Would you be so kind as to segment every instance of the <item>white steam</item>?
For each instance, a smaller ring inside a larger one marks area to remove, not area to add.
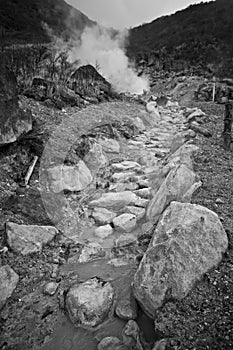
[[[118,92],[128,92],[138,94],[143,93],[143,90],[149,90],[149,83],[146,77],[138,77],[135,70],[129,61],[124,51],[125,44],[127,37],[127,31],[123,31],[116,34],[104,28],[97,26],[91,28],[87,27],[82,34],[80,40],[75,43],[70,52],[69,59],[72,62],[79,60],[81,64],[90,64],[98,68],[100,72],[112,85]]]

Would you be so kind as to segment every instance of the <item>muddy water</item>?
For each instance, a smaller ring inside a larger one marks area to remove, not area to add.
[[[126,323],[114,315],[114,306],[107,320],[101,325],[92,329],[85,329],[81,327],[74,327],[73,325],[65,315],[61,316],[51,341],[41,348],[40,350],[96,350],[98,342],[105,337],[110,336],[115,336],[121,339],[122,337],[122,331]],[[102,259],[78,265],[76,264],[66,264],[63,268],[63,273],[68,273],[71,271],[78,276],[79,281],[84,281],[95,276],[98,276],[106,281],[110,281],[114,288],[115,292],[115,300],[129,293],[131,282],[137,267],[135,263],[133,263],[121,266],[114,266],[106,259]],[[145,337],[148,342],[154,342],[157,338],[154,332],[153,323],[146,315],[139,311],[139,316],[137,321]]]

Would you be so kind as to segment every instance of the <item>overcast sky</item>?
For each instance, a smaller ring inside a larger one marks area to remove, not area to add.
[[[67,0],[65,1],[85,13],[90,18],[98,22],[103,25],[110,26],[117,28],[121,28],[133,26],[151,21],[158,17],[176,12],[178,10],[183,9],[192,4],[209,1],[211,0]]]

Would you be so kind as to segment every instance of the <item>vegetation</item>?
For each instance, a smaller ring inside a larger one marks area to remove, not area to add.
[[[130,34],[128,50],[128,55],[138,61],[145,60],[147,64],[155,64],[159,69],[172,70],[180,70],[196,66],[201,70],[206,69],[216,75],[224,75],[233,76],[233,27],[232,22],[233,6],[233,2],[228,0],[217,0],[209,3],[203,3],[196,5],[191,5],[187,9],[178,12],[173,15],[162,17],[150,23],[131,29]]]

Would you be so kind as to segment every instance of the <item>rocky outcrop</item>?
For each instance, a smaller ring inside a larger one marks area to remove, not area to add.
[[[54,227],[50,226],[24,225],[20,225],[9,221],[6,225],[6,229],[7,239],[9,245],[13,251],[25,255],[41,251],[43,246],[52,240],[59,231]]]
[[[19,277],[10,266],[7,265],[0,267],[0,311],[4,305],[9,297],[11,296],[16,287],[19,280]]]
[[[93,179],[90,170],[81,159],[78,164],[74,166],[68,166],[64,165],[64,166],[61,165],[48,169],[48,173],[50,184],[50,188],[54,193],[58,193],[65,190],[72,191],[79,191],[83,190],[91,183]]]
[[[93,327],[101,323],[108,314],[112,305],[114,296],[114,292],[113,288],[109,282],[105,282],[97,278],[93,278],[83,283],[78,284],[71,287],[68,292],[66,298],[66,307],[70,318],[72,322],[76,325],[82,324],[81,325]]]
[[[177,299],[181,299],[185,297],[197,281],[210,269],[215,266],[221,261],[222,255],[226,250],[228,245],[228,241],[227,236],[218,217],[215,213],[204,207],[194,204],[188,204],[176,202],[172,202],[170,206],[165,211],[158,224],[149,247],[142,260],[134,278],[133,287],[134,295],[148,315],[155,317],[155,310],[162,306],[163,303],[170,298]]]
[[[11,71],[7,68],[3,62],[0,62],[0,146],[14,142],[18,139],[20,135],[26,133],[32,129],[32,117],[30,112],[25,110],[20,109],[18,99],[18,95],[17,84],[16,79]]]

